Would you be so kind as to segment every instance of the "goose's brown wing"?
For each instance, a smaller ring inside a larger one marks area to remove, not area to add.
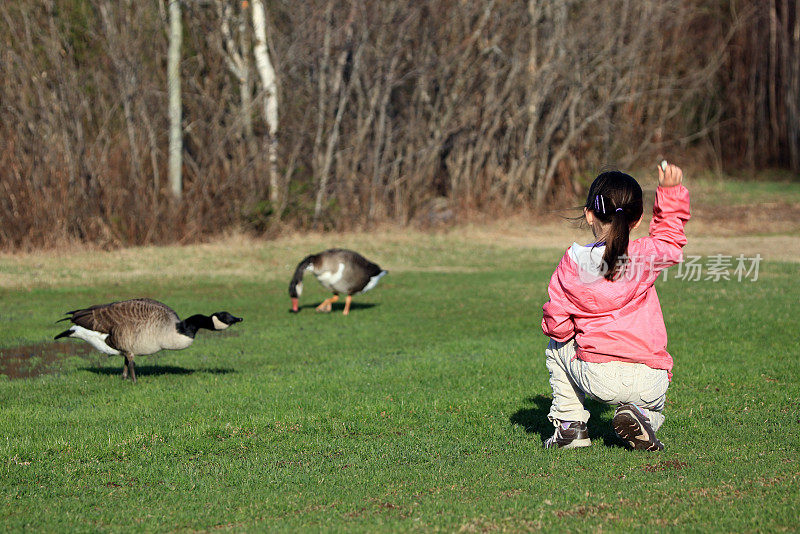
[[[125,330],[136,330],[147,324],[151,325],[160,323],[173,324],[179,320],[178,316],[171,308],[153,299],[141,298],[92,306],[88,308],[70,311],[68,315],[71,322],[84,328],[98,332],[111,334]]]
[[[351,250],[343,249],[336,249],[332,251],[331,256],[336,265],[340,262],[345,264],[345,269],[343,275],[342,282],[346,287],[346,293],[351,294],[356,293],[364,289],[372,277],[378,275],[382,269],[376,264],[368,260],[358,253]]]
[[[110,319],[108,309],[113,304],[103,304],[101,305],[95,305],[88,308],[70,311],[66,314],[71,315],[68,319],[73,323],[89,330],[104,333],[110,333],[114,323]]]
[[[368,279],[379,274],[382,270],[380,266],[368,260],[358,253],[351,251],[344,251],[350,258],[350,263],[353,268],[359,270]]]

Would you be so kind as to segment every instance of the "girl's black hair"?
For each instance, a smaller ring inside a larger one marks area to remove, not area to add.
[[[603,261],[607,267],[604,277],[610,281],[617,279],[623,272],[628,259],[627,254],[631,225],[641,218],[643,211],[643,200],[642,189],[636,180],[629,175],[619,171],[610,171],[599,174],[590,187],[585,208],[592,211],[601,222],[611,224],[605,238],[605,249]]]

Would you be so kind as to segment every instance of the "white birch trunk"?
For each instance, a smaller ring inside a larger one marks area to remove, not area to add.
[[[268,144],[268,150],[270,174],[270,188],[269,197],[273,207],[277,208],[280,198],[278,182],[277,159],[278,108],[276,74],[269,57],[266,36],[265,12],[262,0],[253,0],[252,6],[253,10],[252,16],[255,40],[254,53],[256,66],[263,86],[264,102],[264,115],[268,128],[269,135]]]
[[[169,119],[170,123],[169,134],[169,181],[171,191],[175,198],[180,199],[182,195],[182,146],[181,111],[180,61],[182,34],[181,14],[179,0],[169,0],[169,21],[170,25],[168,57],[168,67]]]

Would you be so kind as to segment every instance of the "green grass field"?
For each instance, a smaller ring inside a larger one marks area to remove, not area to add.
[[[42,375],[23,379],[0,378],[0,525],[11,531],[207,531],[474,531],[589,530],[796,531],[800,526],[800,364],[797,345],[799,284],[797,263],[762,262],[757,282],[659,280],[658,287],[676,366],[660,438],[668,448],[662,453],[637,453],[621,448],[609,426],[613,408],[589,402],[592,447],[580,450],[542,450],[542,442],[553,430],[546,418],[550,396],[540,323],[547,282],[563,250],[473,243],[449,236],[416,239],[412,248],[358,237],[347,243],[391,271],[374,291],[356,298],[350,316],[314,313],[312,306],[327,295],[311,276],[307,277],[300,315],[289,315],[288,283],[295,262],[322,245],[281,243],[247,246],[246,261],[234,254],[203,264],[204,248],[156,249],[122,253],[124,268],[105,277],[102,272],[120,253],[85,253],[106,258],[87,275],[73,265],[47,256],[21,265],[8,258],[0,260],[0,272],[31,278],[29,283],[1,289],[0,346],[8,362],[19,346],[56,345],[62,354],[37,356],[23,366]],[[136,296],[151,296],[170,304],[181,316],[225,310],[245,318],[228,333],[201,332],[190,349],[137,358],[137,385],[120,380],[122,358],[75,350],[80,341],[51,342],[65,324],[53,324],[68,309]],[[161,277],[136,265],[168,263],[187,261],[186,270]]]

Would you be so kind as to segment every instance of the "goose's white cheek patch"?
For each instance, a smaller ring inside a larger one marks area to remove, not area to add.
[[[212,322],[215,329],[216,330],[222,330],[227,329],[229,325],[219,320],[216,316],[212,316]]]

